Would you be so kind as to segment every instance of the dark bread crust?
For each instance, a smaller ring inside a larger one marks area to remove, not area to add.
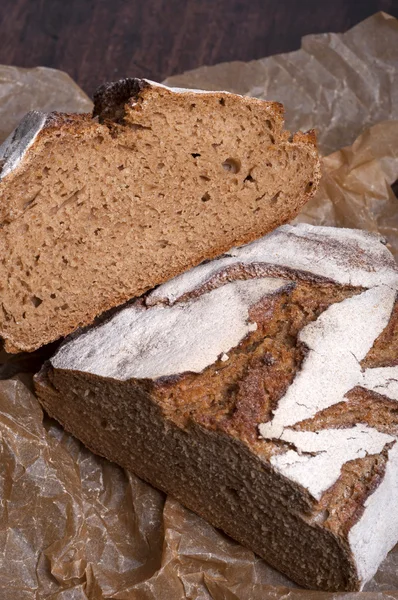
[[[134,78],[126,78],[115,82],[107,82],[100,86],[95,92],[93,98],[94,104],[93,113],[93,117],[99,117],[100,122],[111,121],[119,122],[123,120],[126,104],[130,104],[137,100],[143,90],[151,86],[146,80]]]

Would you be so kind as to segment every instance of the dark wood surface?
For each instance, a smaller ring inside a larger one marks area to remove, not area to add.
[[[245,61],[299,48],[301,37],[306,34],[331,31],[342,32],[380,9],[398,18],[398,0],[0,0],[0,63],[28,67],[41,65],[61,69],[69,73],[87,93],[91,94],[97,85],[105,81],[127,76],[143,76],[160,81],[169,75],[204,65],[233,60]]]

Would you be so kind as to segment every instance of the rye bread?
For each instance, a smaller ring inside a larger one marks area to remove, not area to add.
[[[358,590],[370,579],[389,550],[398,542],[398,301],[398,268],[379,236],[360,231],[301,225],[294,227],[286,225],[255,242],[194,269],[165,284],[113,315],[109,320],[65,342],[36,378],[36,392],[45,409],[93,451],[113,460],[168,493],[255,552],[304,587],[336,591]]]
[[[94,115],[29,113],[18,128],[0,148],[2,167],[0,175],[0,333],[8,352],[30,351],[92,322],[95,317],[187,269],[232,247],[253,240],[294,217],[306,201],[315,193],[320,175],[314,133],[290,135],[283,127],[283,109],[280,104],[219,92],[175,90],[144,80],[127,79],[102,86],[94,96]]]

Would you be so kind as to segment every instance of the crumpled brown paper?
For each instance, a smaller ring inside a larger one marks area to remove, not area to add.
[[[324,158],[322,167],[323,175],[319,189],[315,197],[304,208],[296,220],[321,225],[328,225],[359,228],[378,233],[385,237],[388,242],[389,248],[398,260],[398,200],[392,187],[398,178],[398,120],[382,122],[365,131],[353,144]]]
[[[32,110],[40,110],[46,112],[56,111],[63,112],[90,112],[92,108],[92,102],[87,96],[65,72],[43,67],[25,69],[12,66],[0,65],[0,141],[4,140],[13,130],[25,114]]]
[[[46,599],[51,600],[176,600],[184,598],[199,600],[398,600],[398,546],[389,554],[365,592],[341,594],[313,592],[299,588],[254,555],[169,498],[113,464],[93,455],[56,423],[44,416],[34,395],[30,391],[31,377],[23,375],[0,382],[0,600]],[[353,144],[323,159],[324,178],[317,195],[298,218],[320,224],[360,227],[383,233],[398,256],[398,202],[390,186],[398,178],[398,21],[379,13],[343,35],[329,34],[305,37],[301,51],[248,63],[235,63],[205,68],[168,80],[175,85],[235,91],[284,102],[287,109],[287,125],[292,129],[317,127],[323,153]],[[25,111],[32,109],[80,111],[90,110],[90,101],[65,74],[48,69],[24,70],[0,66],[0,141]],[[12,376],[17,370],[36,370],[48,351],[44,348],[39,355],[10,358],[0,354],[0,379]]]
[[[376,594],[329,594],[302,590],[249,551],[215,529],[202,519],[131,474],[93,454],[52,420],[44,416],[35,396],[21,380],[23,376],[0,381],[0,499],[0,598],[6,600],[50,599],[55,600],[99,600],[111,598],[121,600],[176,600],[187,598],[194,600],[307,600],[376,600],[398,599],[398,592],[381,593],[395,587],[398,568],[398,547],[384,562],[370,587]]]

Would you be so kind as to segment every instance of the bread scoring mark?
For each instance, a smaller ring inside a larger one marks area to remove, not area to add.
[[[0,165],[2,165],[0,173],[0,180],[4,178],[16,168],[22,160],[27,151],[37,137],[40,132],[45,126],[48,116],[47,114],[37,111],[32,111],[27,113],[18,126],[3,143],[0,147]]]
[[[302,485],[317,499],[338,480],[342,464],[362,455],[380,452],[386,444],[395,439],[372,428],[365,428],[366,435],[359,438],[360,446],[354,448],[348,443],[355,427],[338,434],[332,429],[315,432],[295,431],[289,429],[303,420],[311,418],[324,409],[344,401],[347,393],[357,386],[370,386],[375,380],[378,386],[386,387],[392,372],[388,369],[368,369],[363,373],[360,363],[372,347],[375,340],[388,324],[395,301],[396,291],[387,286],[378,286],[331,306],[314,321],[302,329],[297,339],[309,350],[293,382],[279,402],[271,421],[259,425],[260,435],[266,439],[276,439],[294,444],[296,448],[285,455],[278,455],[271,458],[271,464],[281,472]],[[312,451],[325,454],[314,461],[301,454],[308,451],[308,440],[313,440],[315,435],[319,441]],[[337,436],[344,436],[340,440],[341,447],[333,443]]]
[[[396,292],[387,286],[377,286],[329,307],[313,322],[304,327],[298,337],[298,341],[304,344],[309,349],[300,371],[275,410],[272,421],[260,426],[261,436],[266,437],[280,437],[284,427],[292,426],[299,422],[312,417],[323,409],[343,401],[346,393],[362,382],[363,374],[360,362],[366,357],[374,342],[387,325],[394,305]]]
[[[262,278],[249,281],[236,281],[204,294],[188,303],[171,306],[155,306],[150,309],[134,304],[115,314],[110,320],[62,346],[51,360],[53,367],[87,372],[124,381],[133,378],[156,379],[188,372],[200,373],[241,342],[244,337],[257,328],[257,324],[249,319],[249,310],[264,297],[290,289],[291,282],[274,278]]]
[[[398,520],[390,517],[396,514],[398,502],[398,443],[394,444],[388,451],[388,458],[384,476],[380,484],[374,492],[368,496],[364,504],[364,510],[361,517],[349,531],[348,540],[354,556],[358,572],[358,577],[363,584],[370,580],[375,574],[379,565],[396,543],[398,538]]]
[[[297,450],[291,449],[283,454],[279,454],[271,458],[271,464],[286,477],[308,489],[316,500],[320,499],[324,491],[336,482],[340,475],[342,466],[349,461],[364,457],[370,454],[378,454],[382,452],[386,444],[394,442],[395,438],[365,425],[357,424],[353,427],[344,429],[326,429],[315,432],[309,431],[296,431],[286,427],[279,439],[294,446]]]
[[[398,271],[394,259],[386,247],[381,237],[364,231],[339,228],[314,226],[307,224],[300,224],[295,226],[285,225],[264,237],[240,248],[234,249],[220,258],[200,265],[160,286],[149,294],[146,301],[149,306],[161,302],[172,304],[181,298],[203,286],[217,284],[217,279],[223,276],[224,271],[238,265],[244,265],[272,275],[280,268],[279,275],[293,278],[329,281],[341,284],[368,288],[383,284],[398,288]]]

